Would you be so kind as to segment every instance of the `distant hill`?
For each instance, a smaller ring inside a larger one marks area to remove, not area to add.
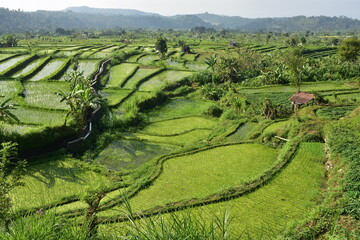
[[[100,8],[93,8],[85,6],[82,6],[78,7],[70,7],[65,9],[64,11],[68,12],[69,11],[76,13],[82,13],[95,14],[110,15],[114,15],[133,16],[149,16],[153,15],[159,16],[159,14],[154,13],[150,13],[137,10],[129,9],[120,9]]]
[[[328,17],[324,16],[316,17],[311,17],[299,16],[287,18],[264,18],[252,19],[233,16],[227,16],[204,13],[205,14],[182,15],[178,15],[170,17],[162,16],[158,14],[148,13],[136,10],[122,9],[101,9],[85,7],[72,7],[61,11],[47,11],[25,12],[17,10],[11,10],[4,8],[0,8],[0,34],[12,32],[39,31],[53,31],[58,28],[71,29],[81,29],[85,30],[114,28],[133,29],[139,28],[148,29],[189,29],[197,27],[202,27],[220,29],[225,28],[251,32],[260,31],[288,32],[303,31],[358,31],[360,28],[360,20],[343,17]]]

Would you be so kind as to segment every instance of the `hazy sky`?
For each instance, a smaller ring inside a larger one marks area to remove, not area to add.
[[[25,11],[46,10],[62,10],[70,6],[85,6],[103,8],[119,8],[134,9],[166,15],[198,13],[202,13],[206,12],[220,14],[247,17],[253,18],[260,17],[278,17],[302,15],[311,16],[317,16],[321,15],[332,16],[345,16],[360,19],[360,0],[58,0],[54,1],[50,0],[0,0],[0,7],[4,7],[12,9],[20,9]]]

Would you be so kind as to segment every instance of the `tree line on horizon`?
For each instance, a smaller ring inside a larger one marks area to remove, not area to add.
[[[344,17],[325,17],[327,16],[311,17],[299,16],[287,18],[262,18],[252,19],[237,17],[222,16],[213,14],[179,15],[171,17],[167,17],[159,15],[122,15],[118,14],[108,15],[93,13],[66,11],[46,11],[26,12],[19,10],[10,10],[6,8],[0,8],[0,34],[9,33],[18,33],[28,31],[53,31],[58,28],[90,30],[114,28],[133,29],[141,28],[146,29],[191,29],[197,27],[213,28],[218,30],[223,29],[230,29],[251,32],[268,32],[266,31],[281,32],[314,31],[341,31],[352,32],[360,29],[360,20]]]

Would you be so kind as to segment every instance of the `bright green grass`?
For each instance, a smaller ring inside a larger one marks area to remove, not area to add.
[[[132,90],[124,89],[103,89],[100,94],[105,98],[107,99],[110,106],[113,106],[118,104],[126,97],[130,94]]]
[[[302,143],[291,163],[278,175],[271,182],[257,190],[245,196],[225,202],[210,205],[203,207],[194,208],[192,212],[197,215],[205,211],[210,211],[219,215],[228,209],[233,219],[230,230],[237,236],[244,231],[248,232],[253,239],[260,239],[260,234],[266,234],[262,237],[268,238],[273,237],[293,221],[298,220],[304,217],[314,208],[316,204],[315,200],[319,195],[324,178],[324,166],[323,162],[325,157],[323,152],[324,144],[320,143]]]
[[[208,69],[208,65],[203,63],[192,62],[190,63],[186,63],[185,66],[187,68],[194,71],[203,71],[207,69]]]
[[[63,65],[66,60],[67,59],[60,59],[62,60],[57,59],[53,59],[55,60],[50,61],[47,65],[34,76],[30,79],[28,80],[33,81],[38,81],[45,78],[49,76],[56,71]]]
[[[257,129],[258,125],[257,123],[253,123],[249,122],[244,124],[235,132],[226,138],[228,142],[233,142],[244,141],[249,140],[249,139],[255,131]]]
[[[146,55],[142,57],[137,61],[141,64],[144,65],[148,65],[154,62],[155,61],[160,59],[159,55]]]
[[[191,75],[193,73],[189,72],[181,71],[177,71],[167,70],[169,71],[164,71],[145,82],[140,85],[139,90],[142,91],[153,91],[162,87],[167,83],[173,83]]]
[[[21,83],[17,81],[7,80],[4,80],[0,81],[0,96],[2,96],[5,98],[0,97],[0,102],[2,102],[8,98],[12,97],[21,90]]]
[[[169,153],[178,147],[169,145],[149,143],[141,141],[131,140],[116,140],[109,144],[99,155],[95,160],[110,169],[116,170],[123,169],[128,169],[135,168],[149,161],[155,157]]]
[[[160,70],[158,69],[153,69],[139,68],[136,72],[134,76],[133,76],[128,80],[124,86],[125,89],[134,89],[139,82],[140,81],[143,79],[156,72]]]
[[[16,78],[18,77],[26,74],[29,73],[29,72],[34,70],[40,63],[41,62],[45,59],[44,58],[41,58],[37,59],[33,61],[24,68],[16,73],[11,77]]]
[[[120,87],[121,85],[129,75],[131,73],[139,66],[137,64],[127,63],[122,63],[122,64],[112,67],[110,71],[110,78],[106,86],[109,87]]]
[[[150,121],[159,121],[174,118],[194,116],[198,115],[202,115],[213,103],[210,101],[196,100],[184,98],[175,98],[168,101],[164,104],[152,110],[147,113]]]
[[[213,126],[218,122],[212,119],[201,117],[189,117],[185,118],[181,118],[163,121],[152,123],[145,127],[141,132],[146,134],[153,135],[172,135],[181,134],[188,131],[196,129],[208,129],[213,127]]]
[[[174,144],[182,146],[189,145],[190,147],[193,143],[201,141],[207,141],[208,138],[212,131],[207,129],[196,129],[196,130],[179,135],[175,136],[154,136],[143,134],[133,134],[138,138],[143,140],[147,140],[153,142],[158,142],[163,143]]]
[[[21,56],[20,56],[13,58],[10,59],[5,61],[5,62],[0,63],[0,72],[1,72],[9,68],[10,68],[19,62],[19,61],[24,60],[24,59],[29,57],[31,55],[23,55]]]
[[[17,134],[24,135],[33,132],[40,131],[43,127],[36,126],[30,125],[20,125],[11,123],[11,124],[3,122],[1,122],[0,127],[0,132],[4,132],[6,134],[11,134],[15,133]]]
[[[26,90],[26,94],[25,101],[30,104],[35,106],[47,108],[62,109],[69,109],[65,102],[60,102],[61,98],[54,93],[60,91],[66,92],[70,91],[69,83],[65,82],[24,82],[24,86]]]
[[[301,87],[301,91],[322,91],[340,89],[349,89],[349,87],[344,85],[340,83],[332,82],[318,82],[316,83],[303,83]],[[296,90],[294,86],[289,86],[282,85],[278,86],[273,86],[269,87],[257,88],[248,89],[238,88],[238,91],[242,93],[256,93],[277,92],[295,92]]]
[[[19,107],[18,106],[15,110],[11,110],[12,113],[19,119],[21,123],[30,124],[35,124],[51,126],[58,126],[64,124],[66,113],[67,112],[44,111],[46,110],[31,109]]]
[[[237,186],[254,179],[261,175],[267,169],[272,166],[276,158],[277,151],[268,147],[257,144],[242,144],[236,145],[220,147],[185,156],[170,159],[165,162],[163,166],[163,172],[148,189],[143,190],[130,201],[132,206],[135,211],[145,210],[168,203],[180,201],[195,198],[202,198],[229,188]],[[111,214],[112,211],[108,211],[106,214]]]
[[[13,201],[13,208],[15,211],[21,209],[26,209],[34,207],[39,207],[45,204],[49,204],[74,195],[82,195],[88,189],[96,189],[97,186],[102,185],[110,185],[111,181],[107,177],[95,172],[85,169],[79,165],[80,161],[72,158],[59,155],[48,161],[27,167],[27,171],[23,179],[24,186],[16,187],[11,193],[11,197]]]
[[[279,131],[280,130],[284,129],[288,127],[291,121],[292,120],[285,120],[287,121],[282,121],[274,123],[265,128],[263,132],[264,134],[271,133],[275,133]]]
[[[128,62],[137,62],[137,59],[143,55],[144,54],[136,54],[138,55],[134,55],[128,58],[127,61]]]

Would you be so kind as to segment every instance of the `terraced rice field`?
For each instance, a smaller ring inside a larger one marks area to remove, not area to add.
[[[136,54],[138,55],[134,55],[128,58],[127,61],[127,62],[136,63],[138,59],[144,55],[145,54]]]
[[[155,157],[170,153],[178,148],[175,146],[164,144],[147,143],[142,141],[128,140],[123,139],[121,140],[114,141],[107,146],[99,155],[95,160],[110,169],[116,170],[127,169],[132,169],[137,167],[149,161]]]
[[[126,89],[103,89],[100,94],[105,98],[107,99],[110,106],[118,105],[121,102],[133,91]]]
[[[36,107],[59,109],[65,110],[69,108],[68,107],[65,102],[60,102],[61,98],[54,93],[60,91],[66,92],[70,91],[69,83],[65,82],[24,82],[25,92],[25,100],[27,103]]]
[[[15,108],[17,109],[10,111],[18,118],[21,123],[30,124],[42,125],[51,126],[58,126],[63,125],[65,120],[66,112],[50,111],[36,109],[32,109],[20,107]]]
[[[13,200],[13,210],[27,209],[36,207],[40,207],[46,204],[56,203],[61,199],[65,199],[66,197],[77,196],[84,194],[84,188],[93,189],[100,185],[109,185],[111,182],[108,177],[92,171],[83,169],[81,161],[60,155],[49,161],[29,166],[23,180],[25,185],[14,189],[11,193],[11,197]]]
[[[41,58],[37,59],[33,61],[24,68],[19,71],[19,72],[16,73],[11,77],[15,78],[19,77],[28,73],[32,71],[36,68],[37,68],[40,63],[41,62],[45,59],[44,58]]]
[[[0,61],[9,57],[13,55],[14,54],[0,54]]]
[[[186,63],[185,66],[187,68],[190,70],[197,71],[203,71],[207,69],[208,69],[208,65],[206,64],[199,63],[195,62],[189,62],[191,63]]]
[[[160,106],[153,110],[148,113],[149,120],[153,122],[156,121],[166,120],[168,119],[186,117],[202,115],[209,107],[213,105],[213,103],[209,101],[199,100],[184,98],[175,98],[167,101],[164,105]]]
[[[129,76],[132,73],[136,70],[138,66],[137,64],[129,63],[122,63],[111,68],[110,73],[110,77],[108,82],[106,86],[109,87],[120,87]]]
[[[31,55],[21,55],[23,56],[18,56],[5,61],[0,63],[0,73],[8,69],[9,68],[10,68],[22,60],[24,60],[24,59],[29,57]]]
[[[160,55],[146,55],[137,60],[137,62],[143,65],[148,65],[154,62],[155,61],[160,59],[159,56]]]
[[[251,123],[246,123],[242,125],[238,128],[236,132],[227,137],[227,141],[230,142],[236,142],[245,141],[249,140],[252,135],[256,130],[258,128],[258,124],[249,122]]]
[[[197,143],[207,143],[208,141],[209,136],[212,132],[212,130],[206,129],[196,129],[179,135],[173,136],[160,136],[148,135],[140,133],[138,133],[134,134],[134,135],[137,139],[150,141],[151,142],[163,143],[172,144],[180,146],[192,146]]]
[[[173,135],[177,135],[185,133],[192,130],[199,129],[210,129],[215,126],[217,122],[215,120],[202,117],[189,117],[187,118],[181,118],[162,121],[152,123],[145,127],[142,131],[142,133],[150,135],[168,136]]]
[[[316,204],[316,200],[319,195],[323,183],[325,179],[324,173],[323,162],[325,157],[323,150],[324,144],[320,143],[302,143],[291,163],[283,170],[270,182],[266,185],[244,196],[228,201],[191,209],[191,214],[207,219],[214,215],[219,216],[226,211],[230,213],[231,223],[229,231],[236,236],[242,235],[249,238],[256,239],[264,238],[269,239],[273,238],[288,225],[297,220],[305,216]],[[156,184],[141,192],[130,201],[139,209],[148,207],[152,208],[152,201],[145,201],[147,191],[150,193],[153,187],[157,186]],[[118,211],[109,210],[100,214],[108,216],[119,215]],[[164,194],[168,194],[164,188],[158,189]],[[161,179],[165,174],[166,169],[164,166],[164,173],[158,178]],[[190,186],[198,186],[194,182]],[[216,183],[216,181],[211,181],[210,184]],[[175,174],[170,174],[169,178]],[[122,225],[116,225],[118,228]],[[114,227],[110,225],[110,229]],[[242,168],[238,173],[242,171]]]
[[[2,96],[6,99],[12,97],[21,91],[22,91],[22,86],[20,82],[12,80],[1,80],[0,83],[0,96]]]
[[[275,133],[282,130],[286,128],[290,125],[291,121],[292,120],[287,120],[285,121],[280,121],[272,124],[265,128],[263,132],[264,134],[269,133]]]
[[[139,68],[131,78],[127,81],[123,87],[123,88],[128,89],[135,89],[139,83],[140,81],[159,71],[159,69],[155,69]]]
[[[90,78],[91,76],[97,69],[99,62],[98,60],[79,60],[78,71],[83,72],[83,73],[86,78]]]
[[[241,144],[239,145],[234,145],[219,147],[189,155],[170,159],[165,162],[163,166],[163,171],[151,186],[141,192],[133,198],[130,201],[134,211],[139,211],[149,209],[169,203],[196,198],[203,198],[215,193],[219,193],[223,190],[232,187],[238,186],[255,178],[267,169],[273,165],[277,154],[276,150],[257,144]],[[119,207],[99,214],[104,215],[111,215],[122,207]]]
[[[38,81],[44,79],[52,74],[56,71],[63,65],[66,60],[66,59],[55,59],[51,61],[41,70],[34,76],[30,79],[28,80],[31,81]]]
[[[341,83],[331,82],[321,82],[319,83],[306,83],[302,84],[301,89],[301,91],[323,91],[347,89],[351,89],[351,88]],[[242,93],[248,93],[248,94],[252,93],[256,93],[277,92],[294,92],[295,88],[293,86],[289,86],[283,85],[285,86],[276,86],[257,88],[238,88],[238,91]]]
[[[167,70],[153,77],[149,80],[143,83],[139,88],[140,91],[154,91],[157,89],[161,88],[167,83],[173,83],[183,79],[184,78],[189,76],[193,73],[189,72],[181,71],[175,71]]]
[[[11,123],[12,124],[2,122],[0,127],[0,131],[4,132],[6,134],[17,134],[21,135],[28,134],[28,133],[40,131],[42,128],[42,127],[31,125],[22,125]]]

